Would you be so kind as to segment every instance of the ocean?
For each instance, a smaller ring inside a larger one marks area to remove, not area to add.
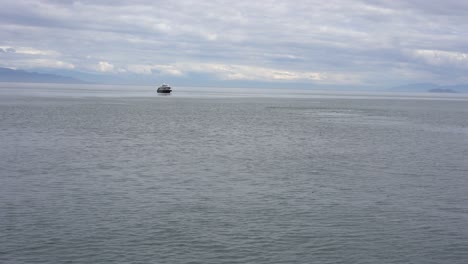
[[[30,84],[0,84],[0,263],[243,263],[439,263],[468,264],[468,95],[312,91],[308,90],[200,88],[175,87],[172,95],[157,95],[154,87]]]

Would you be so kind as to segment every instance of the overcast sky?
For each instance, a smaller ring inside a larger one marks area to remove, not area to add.
[[[177,80],[197,76],[220,81],[233,81],[351,85],[381,86],[419,82],[432,82],[442,84],[468,83],[468,1],[458,0],[321,0],[275,1],[271,0],[201,1],[170,0],[166,1],[142,0],[125,1],[115,0],[84,0],[80,1],[58,0],[0,0],[0,67],[35,70],[68,70],[113,75],[152,76]]]

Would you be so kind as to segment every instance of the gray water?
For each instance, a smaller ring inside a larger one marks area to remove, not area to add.
[[[152,88],[112,87],[94,90],[88,87],[28,86],[26,87],[2,87],[0,95],[0,263],[362,263],[468,263],[468,101],[462,97],[440,98],[430,95],[316,93],[307,91],[284,92],[280,90],[205,90],[182,89],[169,96],[157,96]]]

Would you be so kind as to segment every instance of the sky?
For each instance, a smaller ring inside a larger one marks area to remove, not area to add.
[[[313,86],[386,87],[410,83],[463,84],[468,82],[468,1],[458,0],[303,0],[289,1],[259,0],[213,1],[177,0],[160,1],[148,0],[125,1],[121,0],[0,0],[0,67],[73,75],[80,73],[107,79],[148,82],[171,82],[198,85],[207,84],[220,85],[236,84],[289,86],[297,84]]]

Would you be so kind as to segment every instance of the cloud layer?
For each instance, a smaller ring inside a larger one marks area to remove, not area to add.
[[[148,0],[126,1],[94,0],[70,1],[48,0],[17,0],[3,3],[0,12],[0,67],[32,69],[64,69],[107,74],[126,74],[149,75],[174,79],[201,74],[217,80],[240,80],[266,82],[297,82],[317,84],[372,85],[376,86],[409,82],[468,83],[468,3],[452,0],[441,1],[429,0],[380,0],[276,1],[272,0],[250,1],[243,0],[233,1],[216,0],[212,1],[152,1]]]

